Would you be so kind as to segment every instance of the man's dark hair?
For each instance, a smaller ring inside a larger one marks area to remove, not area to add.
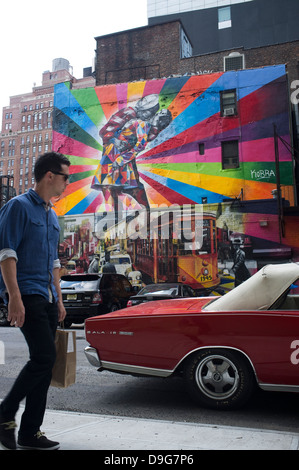
[[[39,182],[48,171],[61,172],[62,170],[61,166],[64,165],[70,166],[70,162],[66,156],[60,153],[54,152],[49,152],[40,156],[37,160],[35,164],[34,170],[35,182]]]

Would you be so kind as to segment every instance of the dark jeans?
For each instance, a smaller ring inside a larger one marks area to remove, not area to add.
[[[17,378],[11,390],[1,404],[1,409],[4,416],[7,420],[13,420],[18,409],[21,401],[26,398],[25,410],[22,416],[19,435],[28,437],[32,436],[38,432],[42,423],[46,407],[46,402],[48,390],[51,381],[52,371],[56,356],[55,342],[54,342],[58,319],[57,304],[49,303],[46,299],[39,295],[27,295],[22,297],[25,308],[25,321],[21,330],[25,338],[29,348],[30,359],[24,367]]]

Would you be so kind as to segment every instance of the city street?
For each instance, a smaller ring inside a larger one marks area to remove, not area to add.
[[[192,401],[186,393],[183,380],[179,378],[162,379],[158,378],[135,377],[106,372],[99,373],[86,360],[84,353],[86,342],[83,328],[76,326],[77,342],[77,383],[65,389],[50,388],[48,399],[48,409],[131,417],[135,418],[176,421],[180,422],[255,428],[298,433],[299,425],[299,396],[294,394],[259,392],[245,409],[231,412],[221,412],[200,408]],[[0,340],[4,343],[5,355],[5,364],[0,364],[0,400],[4,397],[28,357],[26,346],[22,334],[18,329],[3,326],[0,330]]]

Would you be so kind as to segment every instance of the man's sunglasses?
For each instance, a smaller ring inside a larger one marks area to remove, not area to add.
[[[65,181],[66,181],[68,180],[70,175],[64,173],[51,170],[50,170],[53,174],[60,175],[62,175],[63,176]]]

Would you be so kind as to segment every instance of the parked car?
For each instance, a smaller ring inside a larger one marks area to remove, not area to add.
[[[128,307],[152,300],[159,300],[176,298],[185,297],[195,297],[196,295],[194,290],[190,286],[180,283],[158,283],[156,284],[150,284],[146,286],[139,291],[137,295],[131,297],[127,304]]]
[[[1,298],[0,301],[0,326],[8,326],[9,324],[8,320],[7,319],[8,315],[8,311],[7,307],[2,300]]]
[[[243,406],[249,399],[257,385],[263,390],[299,392],[299,296],[294,294],[294,284],[299,278],[299,265],[295,263],[267,265],[246,281],[222,297],[213,297],[187,298],[149,302],[108,314],[102,317],[89,318],[85,324],[86,338],[89,344],[85,351],[86,355],[90,362],[101,370],[107,370],[124,373],[166,377],[176,374],[184,377],[190,394],[197,400],[200,405],[220,409],[229,409]]]
[[[108,273],[102,274],[94,274],[84,273],[82,274],[72,274],[62,276],[60,283],[64,305],[67,313],[64,323],[65,327],[69,327],[73,323],[83,323],[88,317],[114,311],[126,306],[128,299],[134,294],[134,290],[130,283],[124,275]]]

